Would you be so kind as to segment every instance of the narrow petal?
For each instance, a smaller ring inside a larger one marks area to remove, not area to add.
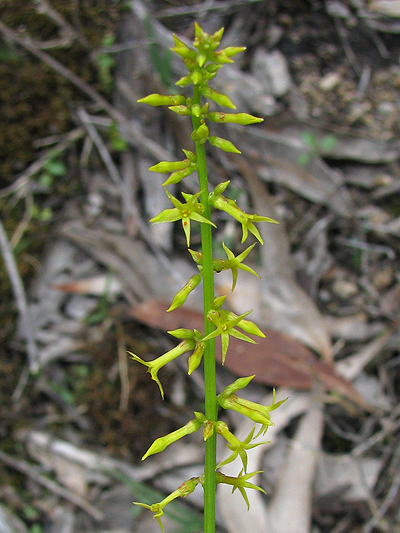
[[[164,210],[155,217],[149,220],[153,224],[154,224],[166,222],[174,222],[182,218],[181,214],[179,210],[175,208],[172,208]]]

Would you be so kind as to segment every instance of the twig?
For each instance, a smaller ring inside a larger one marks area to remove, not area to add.
[[[345,53],[353,69],[357,76],[359,76],[361,72],[361,67],[349,42],[347,30],[343,26],[340,20],[337,16],[332,17],[337,31]]]
[[[121,385],[120,408],[121,411],[126,412],[128,407],[129,393],[129,381],[128,372],[127,353],[123,330],[122,326],[119,324],[117,324],[117,340],[118,354],[119,372]]]
[[[32,218],[33,208],[33,199],[32,194],[27,194],[25,201],[26,205],[25,213],[22,219],[19,223],[11,238],[9,243],[12,250],[14,250],[16,246],[20,240],[26,229],[29,223]]]
[[[84,36],[78,33],[67,21],[62,15],[58,12],[45,0],[34,0],[34,4],[36,4],[36,11],[40,14],[48,16],[63,32],[66,36],[64,39],[69,41],[69,45],[72,40],[77,40],[85,49],[89,49],[89,45]],[[40,43],[40,47],[43,48],[44,43]]]
[[[90,117],[84,108],[80,107],[78,110],[78,115],[80,119],[85,127],[90,137],[97,148],[98,152],[106,167],[110,175],[116,186],[120,189],[121,188],[122,180],[118,170],[112,159],[110,154],[106,146],[91,121]]]
[[[363,529],[363,533],[370,533],[379,523],[383,518],[389,509],[392,505],[394,501],[398,496],[400,488],[400,457],[399,448],[398,448],[393,459],[393,462],[391,466],[393,471],[395,472],[393,481],[386,495],[383,500],[381,505],[374,513],[371,519],[364,525]]]
[[[174,158],[171,154],[157,143],[150,139],[145,137],[142,133],[136,130],[125,117],[125,116],[114,107],[102,96],[89,85],[59,62],[51,56],[37,47],[30,38],[21,36],[16,32],[0,21],[0,30],[6,38],[21,46],[54,69],[58,73],[75,85],[111,117],[117,122],[120,128],[127,136],[126,140],[136,147],[139,147],[149,154],[158,159],[166,160]]]
[[[0,247],[8,274],[13,290],[15,296],[17,308],[21,318],[23,330],[26,340],[26,345],[28,356],[30,371],[35,374],[39,369],[39,365],[37,357],[37,351],[25,293],[22,281],[5,232],[2,224],[0,220]]]
[[[24,188],[28,183],[30,178],[43,168],[45,167],[47,163],[67,149],[69,145],[78,140],[85,134],[84,129],[80,127],[75,129],[68,133],[64,140],[62,141],[56,146],[50,149],[43,155],[33,163],[16,179],[14,183],[0,191],[0,197],[6,196]]]
[[[260,2],[262,0],[231,0],[216,2],[212,0],[191,6],[183,6],[174,8],[164,9],[156,14],[156,18],[159,19],[183,15],[193,14],[193,15],[211,11],[222,10],[225,12],[234,8],[239,8],[243,6],[243,4],[248,4]]]
[[[28,476],[36,482],[55,494],[68,500],[85,511],[97,521],[101,521],[105,515],[102,512],[93,506],[83,498],[61,486],[57,483],[39,474],[36,469],[23,460],[16,460],[9,455],[1,451],[0,452],[0,460],[8,466]]]

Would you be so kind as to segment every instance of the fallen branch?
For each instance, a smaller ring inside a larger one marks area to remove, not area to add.
[[[39,365],[37,357],[37,351],[26,297],[23,285],[14,257],[1,221],[0,222],[0,248],[16,300],[16,304],[20,315],[24,334],[26,339],[27,345],[26,345],[28,356],[30,371],[35,374],[39,369]]]

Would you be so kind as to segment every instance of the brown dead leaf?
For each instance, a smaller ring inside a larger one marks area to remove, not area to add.
[[[364,398],[357,392],[349,381],[335,374],[333,366],[318,360],[316,356],[307,348],[295,340],[282,333],[267,329],[262,329],[267,338],[258,340],[257,344],[244,343],[234,338],[230,338],[228,355],[225,362],[225,367],[239,376],[255,374],[254,381],[271,386],[285,386],[297,389],[309,390],[312,386],[314,380],[319,379],[327,390],[336,392],[346,397],[360,407],[370,412],[371,408]],[[168,304],[155,300],[150,300],[133,308],[129,308],[129,315],[148,326],[164,331],[176,329],[180,327],[191,329],[196,328],[203,332],[203,315],[199,312],[193,310],[180,308],[171,313],[167,313]],[[216,357],[219,364],[221,361],[221,349],[217,342]]]

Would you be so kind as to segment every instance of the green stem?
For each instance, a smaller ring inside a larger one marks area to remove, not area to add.
[[[215,501],[216,479],[215,469],[216,465],[216,433],[206,441],[204,481],[204,533],[215,533]],[[210,225],[203,223],[201,227],[202,255],[203,292],[204,314],[204,336],[208,335],[215,329],[212,323],[205,318],[214,298],[214,276],[213,267],[212,234]],[[207,340],[204,356],[205,406],[205,415],[208,420],[217,421],[216,381],[215,370],[215,339]],[[201,193],[200,200],[204,207],[203,216],[210,221],[211,211],[208,199],[208,182],[206,160],[204,144],[196,143],[196,149],[199,185]],[[198,86],[194,86],[194,103],[201,104],[201,94]],[[193,128],[197,129],[200,124],[200,119],[193,117]]]

